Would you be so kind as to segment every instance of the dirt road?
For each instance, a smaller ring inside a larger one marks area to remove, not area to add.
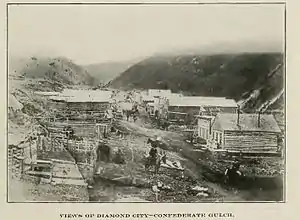
[[[185,175],[188,180],[176,180],[177,177],[162,172],[156,176],[146,177],[150,179],[153,178],[162,181],[171,186],[177,181],[178,186],[174,188],[175,193],[166,193],[166,195],[162,195],[161,202],[203,202],[212,201],[216,202],[245,201],[266,201],[279,200],[282,191],[278,189],[263,191],[260,189],[239,190],[226,188],[222,185],[208,181],[203,176],[203,172],[206,172],[200,164],[184,155],[193,154],[193,146],[185,141],[185,137],[181,134],[169,131],[164,131],[153,128],[141,118],[136,121],[137,122],[121,120],[118,125],[129,131],[131,135],[131,143],[139,143],[138,145],[144,152],[150,147],[145,144],[145,140],[149,137],[160,136],[165,144],[169,146],[168,155],[181,161],[182,164],[185,168]],[[125,198],[130,200],[131,197],[138,197],[145,200],[155,201],[155,194],[149,187],[139,188],[132,186],[118,186],[114,183],[110,183],[102,179],[97,179],[90,196],[93,201],[106,201],[104,200],[113,201]],[[185,195],[188,186],[193,184],[209,187],[210,195],[208,198],[202,198]],[[152,183],[151,180],[148,181]]]

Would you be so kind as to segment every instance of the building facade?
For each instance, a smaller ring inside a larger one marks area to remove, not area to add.
[[[228,99],[221,97],[210,97],[190,96],[185,96],[181,97],[170,99],[168,107],[168,116],[170,120],[184,120],[186,114],[190,114],[196,116],[200,114],[208,116],[215,116],[219,113],[236,113],[238,107],[236,102],[232,99]]]
[[[241,114],[219,114],[213,119],[211,126],[211,131],[209,140],[214,148],[217,148],[230,151],[249,152],[278,152],[278,138],[281,132],[279,127],[273,115],[269,114]]]

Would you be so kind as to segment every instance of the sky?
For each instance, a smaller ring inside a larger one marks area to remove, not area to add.
[[[79,64],[87,64],[114,61],[123,61],[164,53],[186,53],[190,52],[209,53],[240,52],[283,52],[284,38],[284,5],[122,5],[36,5],[10,5],[8,13],[8,47],[9,55],[21,57],[34,56],[64,56]]]

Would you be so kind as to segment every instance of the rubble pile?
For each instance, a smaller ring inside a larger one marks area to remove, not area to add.
[[[151,178],[150,177],[151,183],[154,187],[152,187],[153,194],[146,199],[150,200],[155,201],[155,191],[158,195],[158,202],[183,202],[181,201],[189,202],[204,201],[214,199],[221,197],[213,191],[213,190],[206,186],[202,183],[187,176],[180,176],[169,175],[162,173],[158,175]]]

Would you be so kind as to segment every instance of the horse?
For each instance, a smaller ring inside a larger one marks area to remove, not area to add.
[[[126,114],[127,120],[128,121],[130,117],[133,117],[135,121],[138,114],[139,116],[139,112],[138,109],[132,109],[130,110],[123,110],[123,114]]]
[[[170,125],[170,124],[167,120],[163,120],[161,121],[160,122],[160,127],[164,130],[168,131],[168,129]]]
[[[162,161],[165,156],[164,155],[162,156],[158,155],[155,160],[155,161],[150,157],[149,156],[145,158],[145,171],[147,171],[151,168],[149,167],[154,167],[154,172],[156,175],[159,171]]]
[[[241,171],[240,172],[238,167],[230,167],[232,168],[227,168],[225,172],[224,173],[224,184],[228,185],[233,186],[237,185],[240,181],[240,179],[241,181],[243,176],[244,178],[244,174]]]

